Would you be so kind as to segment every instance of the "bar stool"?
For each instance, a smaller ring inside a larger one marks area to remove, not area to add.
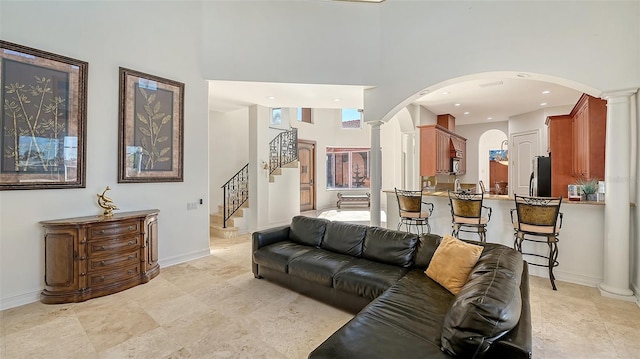
[[[557,260],[558,254],[558,237],[560,229],[562,225],[563,213],[560,212],[560,206],[562,201],[562,197],[528,197],[515,195],[515,202],[516,208],[511,210],[511,218],[514,228],[514,248],[519,251],[524,255],[528,255],[545,259],[547,263],[528,263],[531,265],[539,266],[548,268],[550,280],[553,290],[557,290],[553,270],[559,264]],[[522,253],[522,241],[529,241],[537,243],[547,243],[549,250],[548,255],[544,255],[533,253]]]
[[[486,242],[486,227],[491,218],[492,208],[483,205],[483,199],[484,193],[473,193],[466,191],[462,191],[456,192],[448,191],[449,202],[452,218],[452,235],[459,239],[459,232],[478,233],[481,242]],[[486,216],[482,214],[486,212]]]
[[[411,232],[411,226],[415,226],[417,234],[424,234],[424,226],[427,226],[427,234],[431,232],[431,228],[428,220],[432,213],[434,208],[434,204],[423,201],[422,191],[401,190],[394,187],[398,203],[400,220],[396,229],[401,230],[402,225],[405,225],[406,232]]]

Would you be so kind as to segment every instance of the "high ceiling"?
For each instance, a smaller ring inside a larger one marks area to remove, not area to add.
[[[422,92],[423,96],[412,102],[423,106],[435,114],[450,114],[455,117],[457,125],[502,121],[507,121],[510,117],[550,107],[574,105],[578,100],[582,92],[556,84],[533,79],[504,77],[491,77],[487,76],[455,83],[429,91]],[[219,112],[228,112],[255,104],[270,107],[352,108],[363,108],[363,92],[366,87],[358,86],[292,84],[225,81],[210,81],[210,96],[209,105],[211,110]]]

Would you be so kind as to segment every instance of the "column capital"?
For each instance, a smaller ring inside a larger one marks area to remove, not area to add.
[[[601,94],[601,98],[608,100],[621,97],[626,98],[627,98],[633,95],[638,92],[638,88],[630,88],[626,89],[609,91],[606,91]]]
[[[382,121],[365,121],[365,124],[371,125],[373,129],[374,128],[378,128],[386,122]]]

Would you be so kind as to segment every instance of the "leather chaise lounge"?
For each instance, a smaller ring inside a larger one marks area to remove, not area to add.
[[[356,316],[309,354],[309,358],[443,358],[460,357],[511,358],[530,358],[532,346],[527,267],[519,252],[503,245],[468,241],[483,247],[480,256],[459,293],[454,295],[424,273],[440,243],[441,237],[431,234],[422,236],[374,227],[296,216],[289,225],[253,233],[253,270],[255,278],[263,278],[352,313]]]

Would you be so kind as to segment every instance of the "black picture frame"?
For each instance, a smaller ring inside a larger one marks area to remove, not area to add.
[[[2,132],[0,139],[1,156],[0,161],[0,190],[14,190],[80,188],[86,187],[85,158],[86,151],[87,95],[88,63],[83,61],[9,42],[0,40],[0,102],[4,106],[0,115],[0,128]]]

